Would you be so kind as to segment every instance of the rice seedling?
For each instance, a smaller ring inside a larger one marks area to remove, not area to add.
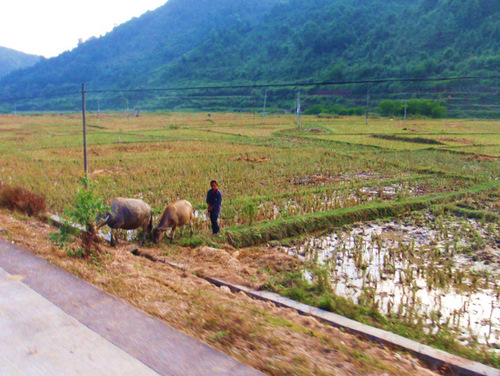
[[[321,239],[322,248],[316,246],[318,239],[307,240],[304,245],[288,248],[290,253],[300,255],[303,246],[313,253],[315,248],[319,253],[314,260],[306,260],[315,263],[334,258],[338,260],[331,275],[335,276],[331,283],[332,292],[357,304],[379,310],[389,318],[393,316],[403,320],[407,325],[419,325],[418,329],[436,337],[442,331],[446,331],[447,336],[452,332],[463,343],[477,343],[487,345],[498,342],[500,338],[500,310],[497,283],[500,276],[494,266],[491,272],[479,272],[470,267],[474,261],[474,253],[468,250],[477,246],[477,236],[482,238],[482,247],[495,247],[499,238],[480,237],[486,229],[498,228],[498,224],[488,224],[470,220],[465,221],[448,215],[438,217],[429,213],[414,213],[409,223],[407,219],[382,224],[366,223],[347,228],[343,234],[333,234]],[[455,243],[449,241],[450,228],[460,241]],[[394,240],[389,234],[397,230],[399,242]],[[342,244],[338,239],[347,239]]]

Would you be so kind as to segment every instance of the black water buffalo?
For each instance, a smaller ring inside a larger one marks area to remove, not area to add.
[[[97,229],[107,225],[111,228],[111,245],[114,246],[118,243],[117,232],[118,229],[132,230],[134,229],[143,228],[143,237],[142,246],[145,246],[146,233],[151,233],[152,227],[152,210],[150,206],[140,199],[124,198],[119,197],[111,200],[111,210],[104,215],[99,215],[97,220],[104,217],[104,222],[99,225]]]

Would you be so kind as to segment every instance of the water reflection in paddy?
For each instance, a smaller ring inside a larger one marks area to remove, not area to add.
[[[397,315],[413,322],[420,320],[426,324],[431,332],[445,326],[458,333],[464,343],[475,340],[481,343],[500,344],[499,258],[500,260],[498,225],[480,223],[471,219],[437,218],[431,214],[412,221],[395,221],[381,224],[365,223],[318,238],[311,238],[299,246],[291,247],[286,250],[327,269],[333,293],[350,299],[357,303],[377,307],[381,313]],[[307,271],[305,276],[311,280],[315,277]]]

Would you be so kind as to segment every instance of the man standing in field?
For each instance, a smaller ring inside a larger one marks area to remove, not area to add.
[[[222,195],[218,188],[218,184],[214,179],[210,183],[211,189],[208,191],[206,201],[208,205],[208,210],[212,226],[212,235],[217,235],[220,229],[218,223],[218,217],[220,212],[222,200]]]

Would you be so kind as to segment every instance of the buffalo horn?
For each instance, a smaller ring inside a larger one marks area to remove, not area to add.
[[[104,226],[110,218],[110,214],[108,213],[107,217],[105,219],[98,227],[99,228]]]

